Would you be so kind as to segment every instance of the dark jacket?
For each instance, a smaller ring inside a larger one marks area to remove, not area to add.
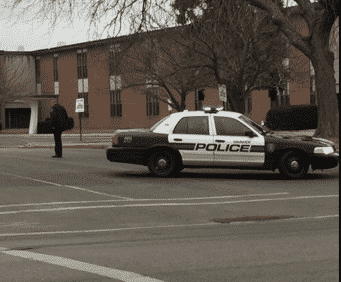
[[[65,108],[59,104],[55,104],[52,108],[51,113],[52,126],[54,130],[63,131],[65,131],[69,126],[69,119]]]

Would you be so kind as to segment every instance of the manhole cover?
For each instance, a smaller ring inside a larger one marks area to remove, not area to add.
[[[220,223],[227,223],[236,222],[255,221],[266,221],[283,219],[292,218],[296,218],[293,216],[286,216],[280,215],[282,216],[249,216],[233,218],[215,219],[212,220],[212,221]]]

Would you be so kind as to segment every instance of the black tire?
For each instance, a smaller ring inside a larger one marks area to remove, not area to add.
[[[171,152],[167,151],[155,151],[151,156],[148,161],[148,168],[150,172],[156,176],[161,177],[167,177],[172,175],[176,171],[175,166],[175,158],[173,154]]]
[[[297,179],[301,178],[306,175],[309,169],[309,163],[303,154],[301,154],[291,151],[284,153],[279,163],[279,170],[281,174],[288,178],[293,179]]]

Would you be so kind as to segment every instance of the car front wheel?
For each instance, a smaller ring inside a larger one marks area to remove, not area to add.
[[[153,153],[149,159],[148,164],[148,168],[151,173],[159,177],[166,177],[172,175],[175,171],[175,159],[172,153],[171,153],[167,151],[158,151]]]
[[[297,179],[302,177],[307,174],[307,173],[309,169],[309,163],[305,157],[301,154],[296,153],[296,152],[291,151],[286,153],[285,153],[282,157],[279,164],[279,169],[280,173],[284,175],[285,177],[293,179]]]

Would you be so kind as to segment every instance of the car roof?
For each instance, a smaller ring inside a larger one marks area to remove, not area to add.
[[[193,116],[212,115],[217,116],[230,117],[237,118],[242,115],[240,113],[229,111],[219,111],[216,113],[208,112],[207,114],[206,112],[202,110],[203,111],[187,111],[179,112],[171,114],[173,116],[186,117]]]

